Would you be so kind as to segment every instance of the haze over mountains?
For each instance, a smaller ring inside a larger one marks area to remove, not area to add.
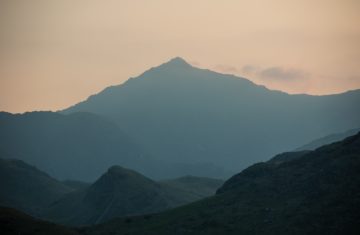
[[[360,90],[346,92],[342,94],[322,96],[291,95],[278,91],[273,91],[257,85],[245,79],[193,67],[180,58],[175,58],[170,61],[157,67],[153,68],[136,78],[132,78],[122,85],[110,87],[82,102],[59,113],[45,112],[35,112],[20,114],[0,113],[0,152],[2,157],[21,159],[42,169],[59,179],[68,179],[92,182],[113,165],[119,165],[133,169],[154,179],[164,179],[190,175],[220,178],[226,178],[253,163],[266,160],[277,153],[291,150],[313,139],[359,127],[360,123],[360,109],[356,107],[360,97]]]
[[[13,158],[23,160],[39,168],[44,170],[54,177],[61,179],[74,179],[92,182],[110,167],[115,164],[129,166],[134,162],[140,168],[147,161],[141,147],[135,143],[114,124],[95,115],[88,113],[75,113],[71,115],[63,115],[58,113],[48,112],[30,112],[32,113],[18,114],[0,113],[0,150],[2,158]]]
[[[221,74],[207,70],[195,68],[180,58],[175,58],[170,61],[147,71],[138,77],[130,79],[122,85],[109,87],[88,99],[65,110],[61,113],[89,112],[102,116],[116,123],[141,146],[152,155],[163,161],[188,165],[203,164],[223,168],[227,171],[236,172],[253,163],[265,160],[277,153],[294,149],[312,139],[319,138],[329,134],[360,127],[360,110],[357,106],[360,99],[360,91],[356,90],[340,94],[322,96],[300,95],[291,95],[278,91],[273,91],[253,83],[248,80],[230,75]],[[210,176],[216,176],[211,173],[206,173]]]
[[[121,165],[138,171],[154,179],[167,179],[192,174],[199,176],[212,176],[220,178],[231,175],[221,169],[210,164],[180,164],[176,162],[163,161],[148,153],[128,135],[123,132],[116,124],[100,116],[89,113],[81,112],[68,115],[51,112],[33,112],[22,114],[13,114],[0,112],[0,153],[3,158],[11,158],[23,160],[45,171],[59,179],[81,180],[87,182],[92,182],[110,167],[114,165]]]

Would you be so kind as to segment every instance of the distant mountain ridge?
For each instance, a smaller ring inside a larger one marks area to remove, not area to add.
[[[65,115],[52,112],[34,112],[22,114],[13,114],[0,112],[0,155],[4,158],[8,158],[21,159],[39,168],[44,170],[55,177],[61,179],[72,179],[90,182],[94,180],[108,168],[115,164],[119,164],[130,167],[134,163],[140,170],[145,164],[148,168],[156,163],[151,163],[151,157],[147,157],[146,152],[115,124],[99,116],[89,113],[76,113],[69,115]]]
[[[64,113],[72,113],[82,111],[90,112],[107,118],[118,124],[142,146],[161,160],[186,164],[195,163],[211,164],[235,172],[255,162],[267,160],[268,156],[281,152],[295,149],[299,143],[304,143],[310,139],[358,127],[360,122],[360,109],[356,108],[360,100],[360,90],[351,91],[341,94],[320,96],[302,95],[290,95],[284,92],[269,90],[263,86],[259,86],[244,78],[213,72],[209,70],[196,68],[190,65],[181,58],[176,58],[157,67],[152,68],[135,78],[131,78],[122,85],[108,87],[98,94],[91,96],[86,100],[62,111]]]
[[[116,165],[121,165],[135,170],[154,179],[172,178],[188,174],[203,176],[211,175],[217,178],[229,177],[231,173],[225,171],[221,168],[208,164],[199,163],[183,164],[175,162],[170,162],[158,159],[156,155],[151,154],[116,124],[104,117],[86,112],[79,112],[66,115],[52,112],[33,112],[21,114],[13,114],[0,112],[0,157],[20,159],[32,164],[59,179],[64,180],[68,179],[92,182],[111,166]]]
[[[339,141],[344,139],[347,137],[354,135],[360,131],[360,128],[356,128],[358,129],[352,129],[344,132],[332,134],[328,135],[318,139],[312,141],[296,149],[296,151],[311,150],[315,150],[315,149],[324,145]]]

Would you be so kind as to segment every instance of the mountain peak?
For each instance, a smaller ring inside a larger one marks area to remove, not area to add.
[[[110,167],[105,175],[109,177],[125,178],[129,178],[137,176],[141,175],[140,174],[132,170],[121,167],[116,165],[117,166],[114,166]]]
[[[171,59],[167,62],[162,65],[166,65],[177,66],[190,66],[190,64],[186,62],[183,58],[179,57],[175,57]]]

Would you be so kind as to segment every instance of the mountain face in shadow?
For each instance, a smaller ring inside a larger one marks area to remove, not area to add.
[[[208,196],[210,191],[214,194],[216,189],[222,184],[215,184],[216,180],[194,177],[188,178],[182,185],[182,187],[179,186],[181,179],[167,181],[167,183],[158,183],[134,171],[118,166],[113,166],[93,184],[87,188],[66,195],[46,209],[42,217],[62,224],[75,225],[85,225],[98,224],[116,217],[147,214],[161,211],[198,200]],[[198,189],[191,187],[194,183],[198,185]],[[205,194],[204,189],[208,190]]]
[[[360,227],[359,223],[360,213],[359,207],[360,203],[360,132],[342,141],[327,145],[312,151],[297,153],[289,153],[278,155],[268,162],[255,164],[229,179],[218,191],[217,195],[186,206],[158,214],[153,215],[149,218],[135,217],[119,219],[101,225],[86,229],[84,234],[154,234],[158,235],[165,234],[276,234],[358,234]]]
[[[27,164],[22,161],[16,160],[8,160],[0,159],[0,206],[7,206],[15,208],[34,215],[38,215],[41,209],[50,205],[54,201],[58,199],[63,195],[72,191],[72,189],[64,185],[50,176],[34,167]]]
[[[282,92],[269,90],[262,86],[257,85],[243,78],[218,73],[193,67],[180,58],[175,58],[167,63],[147,71],[138,77],[130,79],[122,85],[110,87],[80,103],[63,111],[63,113],[72,113],[82,111],[94,113],[105,117],[117,123],[142,146],[155,156],[167,161],[186,164],[201,163],[211,164],[228,170],[237,172],[244,167],[259,161],[267,160],[271,156],[277,153],[294,149],[301,143],[329,134],[358,127],[360,120],[360,109],[356,108],[360,98],[360,91],[358,90],[336,95],[317,96],[303,95],[290,95]]]

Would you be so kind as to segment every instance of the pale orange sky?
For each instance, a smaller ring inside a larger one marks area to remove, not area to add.
[[[360,1],[355,0],[203,0],[15,0],[0,0],[0,111],[19,112],[38,110],[58,110],[69,106],[80,101],[110,85],[118,84],[174,57],[179,56],[196,66],[246,77],[256,83],[291,93],[326,94],[336,93],[360,88]]]

